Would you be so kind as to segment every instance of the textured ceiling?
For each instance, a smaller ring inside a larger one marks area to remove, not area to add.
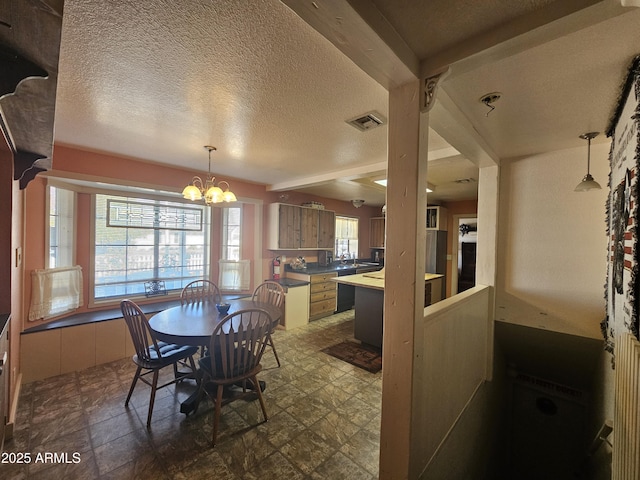
[[[206,144],[216,145],[212,168],[215,174],[267,184],[278,190],[301,190],[338,199],[364,198],[368,204],[384,204],[384,190],[369,185],[367,178],[383,176],[387,155],[387,125],[362,133],[344,121],[373,110],[388,118],[388,94],[370,71],[344,54],[349,19],[331,13],[357,6],[383,40],[389,38],[405,58],[413,57],[425,73],[434,65],[452,65],[440,86],[438,101],[429,119],[440,135],[430,134],[429,182],[437,187],[429,202],[475,197],[478,185],[455,183],[455,179],[477,177],[478,153],[497,159],[578,146],[580,132],[605,130],[628,64],[640,48],[640,10],[610,0],[538,1],[513,2],[500,0],[482,2],[383,0],[317,0],[313,3],[270,0],[196,0],[178,3],[166,0],[104,2],[97,0],[66,0],[60,53],[55,128],[55,142],[203,171],[207,166]],[[323,12],[334,35],[330,40],[301,18],[298,7]],[[504,94],[491,115],[479,101],[480,95],[498,90]],[[365,57],[373,51],[372,37],[364,37],[355,45]],[[392,70],[394,62],[375,66]]]
[[[374,109],[387,116],[387,92],[277,0],[189,2],[158,1],[140,2],[136,0],[113,2],[68,0],[65,11],[60,65],[56,141],[166,163],[179,163],[195,169],[207,168],[207,155],[202,146],[210,143],[218,148],[213,159],[215,172],[269,184],[293,178],[386,160],[386,126],[364,134],[344,122],[348,119]]]

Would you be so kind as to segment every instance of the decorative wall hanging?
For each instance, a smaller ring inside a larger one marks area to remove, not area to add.
[[[633,60],[620,96],[616,110],[607,130],[607,136],[611,138],[609,186],[609,194],[606,207],[607,215],[608,256],[606,290],[606,316],[601,325],[605,341],[605,349],[613,354],[616,338],[623,333],[630,332],[637,338],[639,330],[638,319],[638,301],[639,297],[638,284],[638,255],[639,251],[638,238],[638,178],[640,162],[640,148],[638,124],[640,120],[640,55]]]

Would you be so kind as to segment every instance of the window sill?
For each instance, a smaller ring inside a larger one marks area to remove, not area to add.
[[[52,330],[106,321],[114,320],[122,318],[122,313],[120,308],[112,308],[103,310],[84,312],[70,315],[60,319],[25,329],[21,334],[27,334]],[[172,307],[180,305],[180,299],[174,299],[165,301],[143,304],[139,305],[142,311],[147,315],[153,314]],[[247,295],[238,294],[236,295],[223,295],[223,300],[228,300],[246,297]]]

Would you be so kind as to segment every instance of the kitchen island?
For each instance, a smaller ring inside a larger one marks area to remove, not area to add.
[[[361,342],[380,348],[382,347],[384,299],[384,270],[377,272],[365,273],[332,278],[334,282],[355,286],[355,304],[354,337]],[[442,299],[443,275],[425,273],[425,307]]]

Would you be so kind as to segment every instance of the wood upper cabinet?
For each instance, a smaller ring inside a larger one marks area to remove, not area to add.
[[[385,217],[375,217],[370,219],[370,248],[385,248]]]
[[[268,248],[272,250],[286,250],[332,248],[335,240],[335,212],[293,205],[275,203],[269,205],[268,228]]]
[[[333,249],[335,245],[335,212],[324,210],[318,210],[318,242],[317,246],[321,249]]]
[[[292,205],[280,204],[276,204],[277,208],[277,213],[274,211],[272,215],[277,222],[277,229],[276,248],[285,249],[294,249],[299,248],[301,235],[301,213],[300,208]]]
[[[299,248],[317,248],[318,244],[318,220],[319,216],[318,214],[319,210],[311,208],[301,208],[301,231]]]

